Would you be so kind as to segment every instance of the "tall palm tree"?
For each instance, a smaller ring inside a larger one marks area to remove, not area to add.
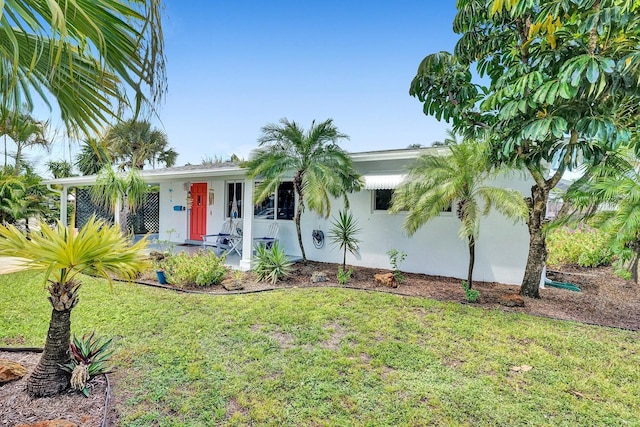
[[[306,206],[326,218],[330,215],[330,197],[344,197],[345,207],[348,207],[347,193],[360,190],[362,186],[361,176],[354,169],[351,158],[337,143],[349,137],[339,132],[331,119],[316,124],[314,120],[307,132],[294,121],[290,122],[285,118],[280,121],[281,125],[270,124],[262,128],[262,135],[258,140],[261,148],[253,152],[246,165],[249,178],[258,178],[262,181],[257,186],[254,201],[258,203],[264,200],[277,190],[278,186],[287,175],[293,173],[293,185],[298,199],[295,220],[299,244],[304,262],[306,262],[301,230],[301,215]]]
[[[132,245],[123,237],[118,228],[92,218],[76,234],[60,222],[52,229],[45,223],[40,223],[40,233],[32,233],[29,240],[14,226],[0,226],[0,256],[16,256],[27,260],[30,269],[44,271],[52,312],[44,351],[37,366],[27,381],[27,392],[34,397],[47,396],[59,393],[69,387],[69,376],[60,367],[70,361],[69,346],[70,342],[71,312],[78,302],[78,291],[82,285],[80,273],[88,272],[111,281],[112,275],[129,279],[134,277],[145,267],[144,250],[147,243],[144,239]]]
[[[76,156],[76,160],[75,164],[82,175],[95,175],[106,165],[110,165],[112,161],[112,156],[105,142],[96,138],[90,137],[84,140],[82,144],[80,153]]]
[[[8,136],[16,146],[16,150],[14,155],[15,165],[14,167],[16,175],[20,173],[22,157],[22,153],[25,148],[37,146],[48,148],[50,144],[44,134],[49,123],[37,120],[27,113],[11,114],[5,112],[1,114],[4,119],[0,128],[0,135],[5,136],[5,159],[6,157],[6,137]]]
[[[177,154],[174,149],[168,146],[168,139],[166,134],[158,129],[154,129],[149,121],[138,121],[133,119],[118,123],[107,130],[104,140],[112,152],[116,161],[119,162],[122,168],[134,168],[142,171],[146,163],[155,168],[156,163],[161,163],[168,167],[173,166],[177,158]]]
[[[46,163],[47,168],[54,178],[63,178],[72,176],[73,172],[73,165],[67,160],[62,159],[57,161],[51,160]]]
[[[0,81],[0,106],[3,110],[18,112],[25,104],[28,111],[33,109],[35,97],[41,98],[48,105],[56,104],[68,129],[85,133],[98,132],[111,118],[117,118],[119,108],[112,103],[132,105],[127,94],[133,95],[136,113],[147,103],[157,104],[166,90],[166,81],[161,18],[162,0],[76,0],[72,2],[60,0],[43,1],[31,0],[3,1],[0,17],[0,31],[3,35],[0,45],[0,67],[2,74]]]
[[[487,186],[483,183],[491,176],[489,168],[487,146],[483,143],[472,141],[464,141],[460,143],[450,142],[450,154],[445,156],[430,154],[421,155],[408,169],[408,176],[400,187],[394,192],[390,212],[395,213],[406,211],[407,215],[403,226],[409,235],[413,235],[416,231],[430,220],[439,215],[446,209],[456,204],[458,217],[461,222],[459,236],[468,242],[469,260],[467,282],[470,288],[473,284],[473,270],[475,262],[475,247],[479,234],[480,219],[489,213],[492,207],[502,214],[517,220],[524,219],[527,213],[527,207],[521,194],[515,190]]]

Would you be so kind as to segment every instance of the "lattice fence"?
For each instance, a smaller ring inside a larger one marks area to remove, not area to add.
[[[135,234],[158,233],[159,229],[159,193],[155,192],[146,194],[144,203],[135,211],[127,216],[127,226],[128,230],[132,230]],[[75,227],[78,228],[82,227],[94,213],[99,218],[103,219],[109,223],[113,223],[113,215],[109,210],[95,204],[91,199],[90,190],[85,188],[80,188],[76,190],[76,216]]]

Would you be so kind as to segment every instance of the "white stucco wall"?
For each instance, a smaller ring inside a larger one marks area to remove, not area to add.
[[[407,253],[406,259],[400,266],[402,271],[454,277],[462,279],[466,277],[468,264],[468,249],[466,243],[458,237],[459,221],[454,213],[445,213],[426,224],[410,238],[402,229],[405,214],[391,215],[384,212],[374,212],[372,203],[373,191],[365,190],[350,195],[351,210],[362,231],[358,237],[361,241],[358,257],[347,253],[347,264],[388,269],[390,265],[386,252],[393,248]],[[515,284],[520,284],[524,273],[528,250],[528,233],[525,223],[514,224],[497,213],[492,213],[482,220],[476,248],[475,280]],[[184,181],[160,183],[160,240],[168,239],[167,229],[175,229],[171,236],[173,242],[184,242],[188,237],[187,211],[174,211],[173,205],[185,205],[188,187]],[[325,219],[307,210],[302,217],[302,237],[308,259],[326,262],[342,262],[342,254],[338,247],[330,243],[329,234],[332,218]],[[216,233],[220,231],[225,213],[226,181],[244,178],[239,175],[191,181],[206,182],[214,191],[214,205],[208,206],[207,233]],[[300,256],[300,251],[294,222],[279,220],[279,240],[289,255]],[[518,174],[496,180],[493,185],[517,189],[525,195],[529,193],[533,181]],[[363,173],[395,170],[398,174],[400,162],[371,162],[359,165],[359,170]],[[264,236],[272,220],[254,219],[252,225],[254,237]],[[313,246],[312,232],[315,228],[325,233],[325,246],[319,250]],[[332,204],[332,216],[336,216],[343,205],[341,200],[334,200]]]

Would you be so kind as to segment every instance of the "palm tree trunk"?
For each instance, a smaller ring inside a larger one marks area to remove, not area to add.
[[[39,362],[34,371],[27,380],[27,391],[30,396],[35,397],[41,397],[54,395],[59,393],[67,388],[69,384],[69,375],[59,366],[70,362],[71,357],[69,352],[70,336],[70,317],[71,309],[60,311],[53,309],[44,350]]]
[[[467,281],[469,289],[472,289],[473,285],[473,272],[475,261],[475,239],[473,236],[469,236],[469,261]]]
[[[539,292],[539,288],[547,258],[547,251],[546,244],[543,232],[543,228],[546,212],[548,191],[535,184],[532,188],[532,197],[528,199],[529,205],[529,217],[527,223],[530,236],[529,252],[523,280],[520,291],[520,295],[533,298],[540,298]]]
[[[634,254],[634,259],[630,271],[631,269],[631,278],[634,284],[638,285],[638,266],[640,259],[640,241],[636,240],[633,244]]]
[[[304,248],[302,239],[301,224],[301,216],[304,209],[304,195],[302,185],[303,177],[299,170],[294,177],[294,189],[298,196],[298,206],[296,211],[295,220],[296,227],[299,246],[300,246],[303,263],[307,262],[306,254]]]

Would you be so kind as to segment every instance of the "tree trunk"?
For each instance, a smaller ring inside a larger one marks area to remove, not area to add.
[[[521,296],[536,298],[540,298],[539,289],[543,271],[546,264],[547,255],[547,251],[543,228],[546,212],[548,194],[548,190],[541,187],[536,184],[532,188],[532,197],[527,199],[529,206],[529,216],[527,222],[530,238],[528,257],[524,276],[520,292]]]
[[[68,388],[69,384],[69,375],[59,366],[70,362],[71,359],[69,351],[70,337],[70,317],[71,309],[60,311],[53,309],[44,350],[39,362],[34,371],[27,380],[26,390],[31,397],[41,397],[55,395]]]
[[[298,196],[298,206],[296,211],[295,220],[296,227],[299,246],[300,246],[303,263],[306,264],[307,260],[304,248],[302,239],[301,222],[301,216],[304,209],[304,195],[302,183],[303,183],[303,175],[299,170],[294,177],[294,189]]]
[[[631,278],[634,284],[638,285],[638,266],[640,259],[640,241],[636,240],[633,244],[634,255],[634,259],[630,269],[631,274]]]
[[[475,261],[475,239],[473,236],[469,236],[469,261],[467,281],[469,290],[473,288],[473,272]]]

